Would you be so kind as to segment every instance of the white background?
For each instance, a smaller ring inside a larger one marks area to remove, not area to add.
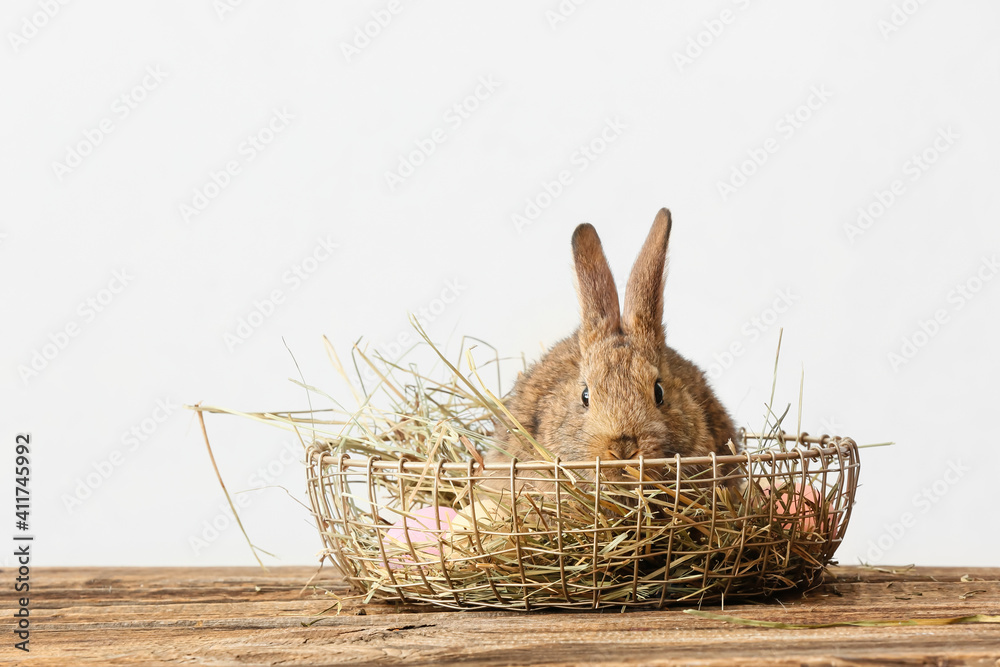
[[[326,333],[344,356],[360,336],[380,350],[408,329],[406,313],[426,308],[429,332],[452,350],[462,333],[483,337],[506,354],[534,357],[577,325],[568,241],[575,224],[595,223],[621,283],[659,206],[675,215],[666,303],[668,342],[712,373],[715,388],[741,424],[757,428],[770,387],[778,327],[785,327],[777,394],[781,403],[797,403],[800,370],[805,369],[803,429],[896,445],[863,451],[862,487],[840,559],[845,562],[996,565],[995,486],[1000,463],[996,423],[1000,284],[991,265],[1000,249],[997,152],[1000,135],[1000,8],[989,2],[691,3],[587,2],[557,22],[558,2],[404,2],[368,42],[358,36],[388,2],[241,3],[128,1],[72,3],[5,1],[0,54],[0,291],[3,311],[2,480],[11,489],[14,434],[30,431],[34,442],[32,526],[36,564],[250,564],[253,556],[226,513],[196,422],[180,405],[200,401],[246,411],[306,408],[285,339],[308,380],[342,398],[348,395],[326,360],[320,337]],[[253,494],[242,516],[255,542],[283,563],[313,563],[320,543],[305,508],[299,446],[282,432],[234,417],[208,417],[215,450],[230,488]],[[393,190],[385,178],[439,127],[445,139]],[[525,227],[511,221],[565,169],[572,182]],[[276,289],[284,299],[238,346],[225,340]],[[276,110],[292,117],[250,161],[245,142],[268,126]],[[240,168],[223,189],[209,186],[231,159]],[[197,192],[214,195],[202,211],[184,216]],[[309,261],[321,239],[339,246],[322,261]],[[474,109],[458,126],[447,113],[462,101]],[[10,492],[0,530],[14,533]],[[609,121],[621,127],[610,144],[598,139]],[[760,166],[745,162],[767,145],[775,149]],[[601,150],[581,171],[581,145]],[[857,228],[859,206],[881,214]],[[296,266],[314,269],[299,285],[290,276]],[[481,77],[498,85],[474,100]],[[448,288],[458,293],[452,304],[437,301]]]

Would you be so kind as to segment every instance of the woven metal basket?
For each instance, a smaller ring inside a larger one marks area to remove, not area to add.
[[[309,448],[307,464],[308,491],[327,557],[359,592],[371,598],[458,608],[588,608],[688,604],[768,596],[814,583],[843,539],[853,504],[860,466],[857,445],[851,438],[779,435],[765,451],[728,456],[627,461],[533,462],[482,465],[473,461],[423,461],[338,455],[333,441],[318,441]],[[762,437],[745,434],[745,443]]]

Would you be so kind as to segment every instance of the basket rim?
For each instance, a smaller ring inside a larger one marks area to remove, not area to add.
[[[557,457],[552,461],[521,461],[513,457],[509,462],[491,462],[480,465],[471,460],[465,463],[442,461],[437,462],[405,460],[384,460],[374,455],[363,459],[351,458],[345,453],[338,456],[322,450],[314,444],[310,445],[310,456],[319,458],[318,464],[334,464],[340,469],[370,467],[377,470],[425,471],[430,466],[446,471],[468,471],[474,464],[479,471],[534,471],[551,470],[555,467],[571,470],[588,470],[598,466],[602,469],[620,469],[628,467],[674,465],[678,466],[695,465],[724,465],[741,463],[772,462],[794,459],[811,459],[840,454],[846,449],[857,449],[857,443],[850,437],[830,436],[809,436],[805,431],[794,437],[782,431],[776,438],[779,442],[803,445],[808,443],[815,446],[806,449],[798,448],[782,452],[769,450],[754,453],[747,451],[740,454],[719,456],[714,453],[708,456],[683,457],[678,454],[671,458],[616,460],[569,461],[564,463]],[[754,433],[744,433],[743,438],[761,440],[764,436]]]

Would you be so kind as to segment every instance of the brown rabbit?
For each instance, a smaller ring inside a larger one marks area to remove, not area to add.
[[[663,299],[666,256],[671,223],[669,210],[661,209],[635,262],[625,292],[623,313],[619,309],[618,293],[598,235],[591,224],[579,224],[572,237],[577,292],[581,309],[581,325],[573,334],[557,343],[518,379],[504,405],[533,438],[563,461],[651,458],[732,454],[727,442],[738,442],[733,423],[698,367],[666,345],[663,321]],[[507,453],[523,461],[544,458],[525,440],[498,424],[497,437]],[[492,452],[489,461],[510,461],[502,452]]]

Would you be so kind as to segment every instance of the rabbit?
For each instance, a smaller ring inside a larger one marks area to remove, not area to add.
[[[518,377],[503,405],[532,437],[562,462],[618,459],[659,458],[733,454],[737,451],[739,440],[731,418],[710,387],[701,369],[666,344],[663,320],[663,300],[667,247],[672,223],[670,212],[660,209],[635,263],[625,289],[623,312],[619,310],[618,293],[597,232],[591,224],[579,224],[571,238],[581,322],[578,329],[558,343]],[[508,419],[496,424],[496,442],[506,452],[490,451],[487,462],[542,460],[544,456],[516,432],[516,427]],[[610,477],[621,477],[620,473],[609,471]]]

